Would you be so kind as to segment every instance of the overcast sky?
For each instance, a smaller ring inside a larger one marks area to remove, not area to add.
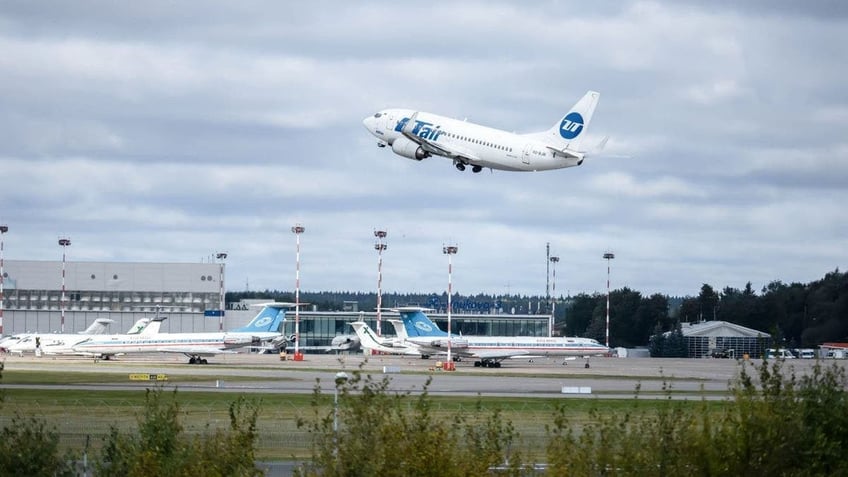
[[[34,2],[25,0],[0,3],[0,223],[6,223],[5,259],[60,260],[59,236],[71,237],[68,261],[199,262],[226,250],[229,291],[295,288],[295,223],[301,223],[301,290],[376,291],[378,272],[373,230],[389,231],[383,261],[383,291],[431,293],[446,290],[448,263],[441,246],[456,243],[452,279],[455,292],[545,294],[547,242],[557,257],[556,294],[605,291],[605,250],[613,251],[611,287],[627,286],[645,294],[696,295],[702,285],[762,288],[771,281],[808,282],[848,263],[848,3],[839,1],[539,2],[454,2],[100,1]],[[423,110],[517,132],[548,130],[590,88],[602,94],[584,146],[610,137],[603,156],[588,159],[579,167],[538,173],[457,171],[444,157],[415,162],[380,149],[360,121],[387,106]]]

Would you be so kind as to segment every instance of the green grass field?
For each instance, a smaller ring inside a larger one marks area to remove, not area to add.
[[[133,431],[144,408],[145,389],[158,385],[151,383],[136,390],[81,390],[54,388],[44,389],[2,389],[4,400],[0,407],[0,425],[7,426],[15,415],[42,417],[60,433],[62,447],[80,451],[88,444],[96,450],[113,425],[123,431]],[[604,413],[633,411],[635,404],[641,413],[668,404],[666,400],[650,400],[619,399],[464,397],[431,396],[435,416],[449,417],[457,412],[476,413],[478,408],[487,411],[499,409],[505,419],[510,420],[521,437],[518,449],[530,455],[542,455],[547,440],[546,425],[551,423],[558,405],[564,405],[570,422],[577,426],[588,419],[592,408]],[[260,413],[258,425],[257,458],[264,460],[280,460],[308,457],[310,441],[308,433],[296,427],[297,417],[311,417],[313,396],[309,394],[255,394],[243,393],[245,397],[259,402]],[[229,425],[228,408],[239,394],[227,392],[178,391],[177,396],[184,428],[189,435],[201,435],[213,429],[225,428]],[[2,384],[61,384],[107,383],[127,384],[127,374],[3,371]],[[208,376],[179,375],[168,379],[167,386],[210,381]],[[333,395],[324,395],[320,397],[321,412],[329,412]],[[712,402],[709,406],[721,406],[722,402]],[[238,381],[233,376],[227,381]]]

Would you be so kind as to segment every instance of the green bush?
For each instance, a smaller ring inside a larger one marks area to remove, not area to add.
[[[836,365],[829,367],[816,364],[809,375],[798,378],[780,362],[764,362],[753,377],[745,364],[732,387],[732,398],[721,408],[710,407],[705,401],[695,405],[669,399],[661,406],[649,412],[641,411],[637,398],[629,411],[609,415],[592,410],[592,422],[579,430],[568,422],[562,407],[549,429],[550,439],[547,452],[549,466],[546,476],[629,476],[644,475],[667,476],[689,475],[710,476],[766,475],[773,476],[800,476],[848,475],[848,462],[842,456],[848,442],[848,397],[844,370]]]
[[[332,406],[327,406],[327,397],[321,394],[319,381],[313,396],[312,416],[298,420],[298,426],[308,430],[312,438],[313,460],[299,475],[328,477],[357,476],[405,477],[414,476],[479,476],[488,474],[490,467],[502,464],[511,456],[508,474],[515,474],[520,464],[519,456],[509,454],[510,447],[517,436],[511,424],[504,421],[498,411],[483,413],[479,407],[470,413],[457,412],[447,417],[434,415],[432,407],[432,400],[426,391],[430,383],[428,379],[421,394],[412,397],[409,393],[392,393],[388,391],[389,378],[377,380],[358,371],[348,380],[336,383],[339,400],[337,419]]]
[[[96,475],[104,477],[136,477],[227,476],[259,476],[263,473],[255,467],[254,452],[258,406],[240,398],[230,406],[230,427],[228,432],[216,431],[210,435],[194,438],[186,436],[179,419],[180,413],[175,390],[168,399],[161,388],[154,390],[147,389],[145,409],[139,417],[137,433],[122,435],[114,426],[103,446],[101,459],[96,464]]]

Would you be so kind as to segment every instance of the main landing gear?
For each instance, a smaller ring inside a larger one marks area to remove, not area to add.
[[[474,364],[475,368],[476,367],[500,368],[502,364],[498,361],[488,360],[483,360],[481,361],[475,361]]]
[[[465,171],[466,167],[468,164],[457,159],[454,163],[455,167],[460,171]],[[471,169],[473,173],[478,173],[482,171],[483,167],[479,165],[471,165]]]
[[[208,364],[207,360],[198,356],[191,356],[189,360],[189,364]]]

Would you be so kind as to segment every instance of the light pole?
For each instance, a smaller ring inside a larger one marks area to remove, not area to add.
[[[609,340],[610,318],[610,260],[614,259],[615,255],[610,251],[608,251],[603,254],[603,258],[607,260],[607,286],[606,309],[606,318],[605,345],[608,349],[610,344]]]
[[[349,380],[348,376],[345,372],[341,371],[335,374],[334,410],[333,421],[333,437],[334,443],[333,452],[336,457],[338,454],[338,405],[339,387],[345,384]]]
[[[8,233],[8,226],[4,224],[0,224],[0,337],[3,337],[3,324],[4,296],[4,274],[3,261],[4,239],[5,233]]]
[[[65,280],[66,272],[65,268],[66,260],[66,248],[71,245],[71,241],[68,237],[58,239],[58,244],[62,247],[63,251],[62,256],[62,270],[61,301],[60,305],[61,315],[61,333],[64,333],[65,317]]]
[[[303,356],[299,351],[299,315],[300,303],[299,299],[300,279],[300,235],[306,230],[302,225],[297,224],[290,229],[296,236],[296,281],[295,304],[295,350],[294,361],[303,361]]]
[[[458,246],[443,246],[443,254],[448,255],[448,281],[447,316],[447,332],[448,336],[447,351],[447,361],[442,369],[450,371],[456,369],[452,359],[452,352],[451,317],[452,307],[451,303],[452,297],[452,261],[451,257],[458,252]]]
[[[223,326],[225,302],[224,272],[225,264],[224,262],[228,256],[227,252],[216,252],[216,258],[219,262],[219,301],[220,299],[219,308],[219,332],[223,332]]]
[[[377,299],[376,322],[376,333],[378,337],[381,336],[381,311],[382,307],[381,290],[382,275],[381,271],[382,265],[382,252],[387,249],[387,244],[384,243],[384,240],[387,236],[387,232],[382,230],[375,230],[374,234],[377,239],[374,247],[378,252],[378,264],[377,287]]]
[[[553,337],[553,330],[555,318],[556,292],[556,265],[560,260],[558,256],[550,256],[549,261],[553,264],[552,269],[552,284],[553,300],[551,304],[551,318],[549,324],[549,337]]]
[[[334,407],[334,414],[333,427],[334,435],[336,435],[338,431],[338,401],[339,387],[346,383],[348,379],[348,375],[342,371],[335,374],[335,384]]]

